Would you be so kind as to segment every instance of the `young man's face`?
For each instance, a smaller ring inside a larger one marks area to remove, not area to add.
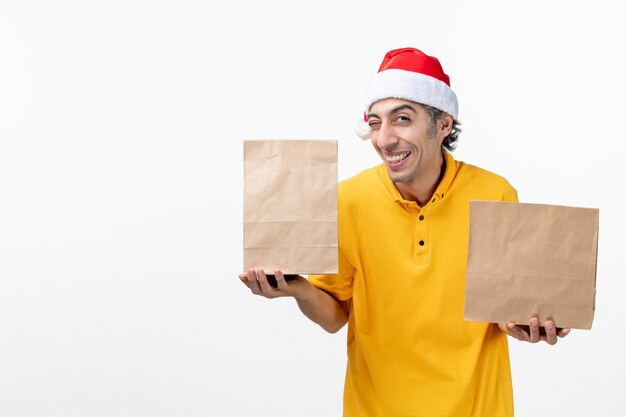
[[[439,175],[442,161],[441,145],[447,133],[438,128],[433,139],[429,134],[430,116],[427,110],[421,105],[410,101],[399,99],[385,99],[376,102],[372,105],[368,114],[368,122],[372,130],[371,137],[372,144],[383,160],[386,166],[390,177],[394,183],[410,183],[422,176]]]

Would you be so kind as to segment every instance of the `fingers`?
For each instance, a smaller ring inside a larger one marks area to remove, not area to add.
[[[284,291],[288,289],[288,285],[285,279],[283,272],[279,270],[276,270],[274,275],[275,275],[277,286],[278,289]]]
[[[558,331],[557,332],[558,337],[562,338],[566,336],[570,333],[571,329],[572,328],[557,328]]]
[[[545,339],[548,344],[553,345],[557,343],[557,334],[556,327],[553,321],[549,320],[547,321],[546,321],[544,325],[545,331],[546,332]]]
[[[569,328],[557,328],[555,322],[552,320],[547,320],[541,328],[539,325],[539,321],[537,317],[533,317],[530,321],[529,325],[518,325],[513,322],[506,322],[506,333],[511,336],[519,340],[532,343],[536,343],[542,340],[547,342],[550,345],[555,345],[559,338],[565,337],[572,330]],[[502,326],[501,330],[505,330]]]
[[[539,327],[539,322],[537,318],[533,317],[530,321],[529,339],[528,341],[532,343],[536,343],[540,341],[541,339]]]
[[[250,285],[248,281],[248,275],[245,273],[241,274],[239,276],[240,281],[244,284],[249,288],[250,288]]]
[[[240,280],[250,289],[252,293],[263,296],[267,298],[273,298],[291,295],[291,290],[283,272],[279,270],[275,271],[275,276],[267,276],[263,269],[251,269],[253,268],[247,270],[247,272],[239,275]]]
[[[273,289],[269,283],[266,275],[264,271],[262,270],[258,270],[257,273],[257,278],[262,292],[264,296],[269,296],[273,293]]]
[[[253,269],[248,269],[247,274],[249,287],[253,294],[260,294],[261,292],[261,288],[258,279],[257,271]]]
[[[529,336],[527,332],[525,331],[519,326],[512,322],[508,322],[506,326],[507,326],[508,334],[513,337],[521,341],[529,341]]]

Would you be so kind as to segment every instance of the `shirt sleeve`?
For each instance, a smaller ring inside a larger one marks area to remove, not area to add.
[[[504,191],[502,197],[502,201],[505,202],[513,202],[517,203],[518,201],[518,195],[516,189],[509,184],[507,182],[507,186]]]
[[[309,275],[308,280],[316,287],[328,293],[336,299],[341,301],[348,300],[352,298],[354,268],[347,259],[340,248],[338,255],[338,274],[320,275]]]

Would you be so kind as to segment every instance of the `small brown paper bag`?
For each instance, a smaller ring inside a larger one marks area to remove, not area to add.
[[[338,272],[337,191],[337,141],[301,140],[244,141],[244,269],[261,268],[271,274],[278,268],[286,274],[330,274]]]
[[[465,319],[471,321],[494,322],[513,322],[517,324],[528,324],[532,316],[537,315],[540,324],[551,318],[558,327],[569,327],[583,329],[591,329],[595,308],[595,289],[597,254],[599,210],[550,205],[512,203],[485,201],[470,201],[470,231],[465,300]]]

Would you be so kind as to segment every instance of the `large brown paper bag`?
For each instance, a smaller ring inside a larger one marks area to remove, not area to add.
[[[337,140],[256,140],[244,142],[244,270],[251,268],[262,268],[269,274],[280,268],[285,274],[301,274],[338,273],[337,190]]]
[[[466,283],[465,320],[488,322],[513,322],[517,324],[528,324],[532,316],[536,314],[541,324],[550,319],[554,320],[557,326],[584,329],[591,329],[595,308],[595,290],[599,210],[551,205],[512,203],[485,201],[470,201],[470,233]]]

